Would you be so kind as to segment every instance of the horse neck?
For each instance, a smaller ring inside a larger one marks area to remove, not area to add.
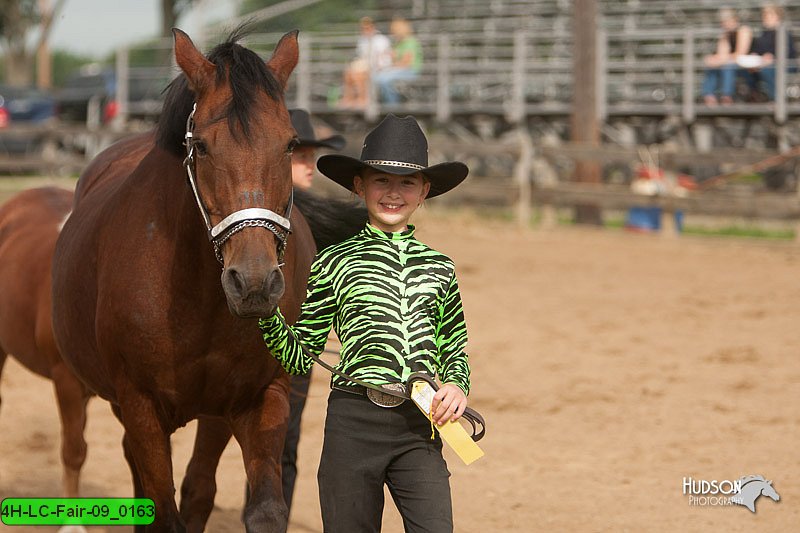
[[[741,489],[740,496],[744,496],[750,499],[755,499],[761,494],[763,487],[762,482],[751,482],[745,485]]]

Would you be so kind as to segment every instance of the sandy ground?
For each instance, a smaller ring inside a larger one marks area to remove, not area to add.
[[[457,532],[515,531],[790,531],[800,525],[800,326],[800,249],[797,245],[691,238],[672,240],[657,236],[570,229],[523,232],[501,222],[484,222],[471,215],[447,216],[428,211],[419,217],[419,238],[456,259],[469,326],[473,382],[471,404],[488,418],[488,435],[481,443],[487,456],[467,468],[448,450]],[[0,420],[0,496],[58,496],[60,488],[59,427],[50,384],[10,361],[3,374]],[[121,429],[104,401],[91,401],[87,434],[89,453],[81,487],[86,496],[130,496],[130,477],[120,449]],[[300,471],[290,532],[321,532],[315,475],[320,449],[328,375],[319,369],[314,375],[300,446]],[[760,497],[755,515],[743,507],[691,507],[682,491],[683,477],[710,480],[734,479],[757,473],[772,481],[782,501]],[[233,443],[224,454],[218,474],[219,493],[208,531],[239,531],[244,479],[238,447]],[[173,436],[176,485],[185,469],[194,429],[191,425]],[[403,531],[396,510],[387,503],[384,532]],[[1,531],[52,531],[56,528],[6,528]]]

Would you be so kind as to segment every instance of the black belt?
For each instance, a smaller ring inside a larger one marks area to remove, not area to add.
[[[365,396],[373,403],[381,407],[388,408],[396,407],[402,404],[407,399],[407,395],[403,396],[398,395],[406,393],[402,385],[397,387],[397,395],[384,392],[388,390],[385,385],[378,390],[360,385],[351,386],[347,387],[334,385],[332,388],[346,393],[356,394],[361,396]]]
[[[356,385],[347,386],[333,385],[333,389],[343,392],[367,397],[373,403],[381,407],[391,408],[402,404],[405,400],[410,399],[408,391],[390,390],[386,388],[393,385],[385,385],[377,389],[356,384]],[[481,440],[485,433],[485,422],[481,414],[469,407],[467,407],[461,417],[468,422],[472,428],[472,433],[471,438],[475,441]],[[434,390],[438,390],[438,385],[435,380],[426,374],[419,372],[410,376],[408,382],[412,383],[417,380],[421,379],[429,383]],[[398,384],[400,389],[405,389],[405,387]]]
[[[332,373],[355,385],[336,389],[349,393],[351,388],[359,387],[364,389],[364,394],[375,404],[384,407],[395,407],[411,397],[404,384],[393,384],[381,386],[375,385],[354,377],[350,376],[330,365],[311,352],[297,339],[292,330],[285,321],[282,315],[278,314],[278,319],[297,343],[305,355]],[[472,427],[472,441],[478,441],[485,435],[485,422],[482,416],[475,410],[467,407],[462,416]],[[419,372],[410,376],[408,382],[410,387],[414,380],[421,379],[429,383],[435,391],[439,388],[435,380],[426,374]]]

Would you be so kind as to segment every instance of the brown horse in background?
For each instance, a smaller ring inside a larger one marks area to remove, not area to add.
[[[266,64],[238,43],[236,32],[204,58],[183,32],[175,31],[175,57],[183,73],[169,88],[154,141],[146,136],[118,143],[99,155],[79,179],[73,211],[57,241],[53,267],[53,326],[59,350],[78,376],[94,391],[109,402],[124,427],[123,450],[131,468],[136,496],[152,498],[157,506],[153,531],[184,531],[184,518],[194,517],[189,528],[201,530],[213,502],[215,464],[232,431],[241,448],[251,496],[243,512],[247,531],[283,531],[288,517],[281,492],[280,459],[288,413],[288,377],[266,350],[256,324],[257,317],[271,315],[279,303],[288,320],[296,320],[316,245],[300,212],[292,209],[290,154],[296,138],[282,97],[286,82],[298,59],[296,32],[285,35]],[[191,505],[179,513],[175,503],[169,435],[195,417],[200,421],[193,459],[182,492]],[[196,193],[187,181],[185,137],[190,150],[189,169]],[[285,217],[290,219],[292,232],[284,249]]]
[[[79,497],[79,475],[86,457],[86,443],[83,436],[86,420],[86,404],[90,394],[64,363],[56,347],[51,324],[51,265],[56,240],[72,206],[73,192],[52,186],[21,192],[0,207],[0,373],[9,354],[29,370],[53,382],[61,423],[61,453],[63,468],[63,496],[70,498]]]

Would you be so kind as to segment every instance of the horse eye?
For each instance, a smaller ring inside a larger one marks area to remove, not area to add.
[[[194,146],[196,152],[199,156],[203,156],[207,155],[208,152],[206,144],[202,141],[195,141]]]
[[[297,138],[293,138],[289,143],[287,146],[287,153],[288,155],[292,155],[295,149],[299,144],[299,140]]]

